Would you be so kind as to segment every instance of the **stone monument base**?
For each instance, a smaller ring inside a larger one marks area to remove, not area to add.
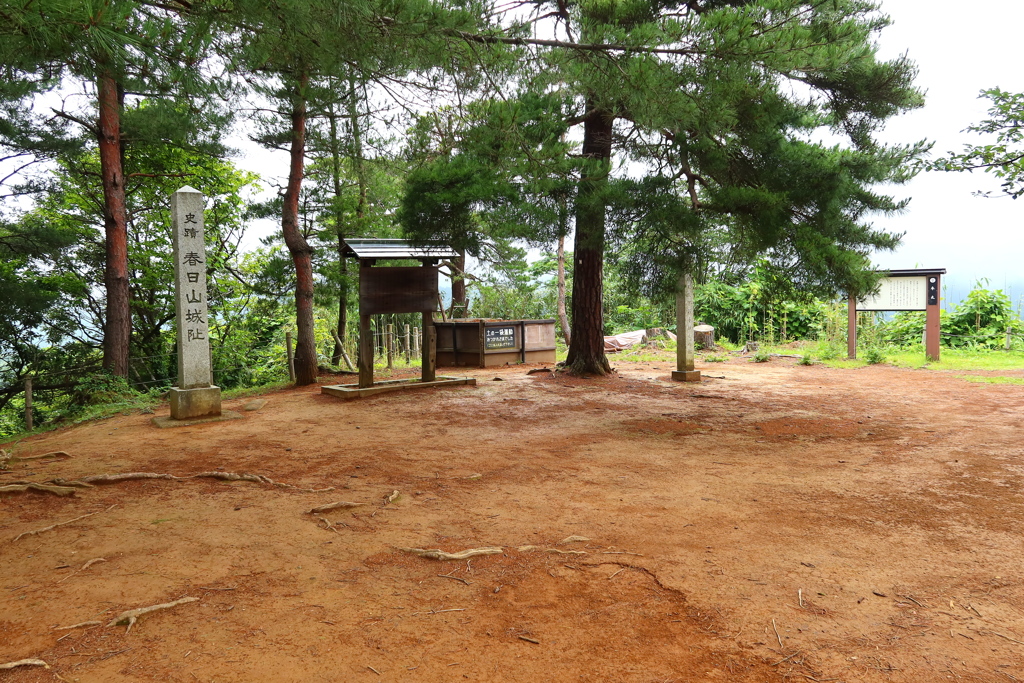
[[[236,419],[240,419],[243,417],[239,412],[228,410],[224,410],[218,415],[185,419],[175,419],[169,416],[153,417],[151,420],[152,424],[160,428],[165,428],[189,426],[211,422],[217,422]]]
[[[672,371],[671,375],[673,380],[677,381],[692,382],[701,382],[701,372],[696,370],[691,371]]]
[[[219,386],[212,386],[207,387],[188,389],[170,388],[169,393],[171,419],[182,420],[209,417],[215,417],[221,415],[221,390]]]

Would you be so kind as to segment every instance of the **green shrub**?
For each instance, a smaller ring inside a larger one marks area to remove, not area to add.
[[[753,356],[753,361],[758,363],[762,363],[770,361],[771,355],[766,349],[759,349]]]
[[[140,395],[132,388],[124,377],[116,376],[105,372],[86,376],[75,385],[75,393],[82,405],[97,405],[124,402],[135,398]]]
[[[809,353],[804,353],[798,361],[798,365],[809,366],[813,364],[812,355]]]
[[[863,355],[864,360],[870,365],[884,363],[886,360],[886,356],[880,348],[872,346],[866,349]]]

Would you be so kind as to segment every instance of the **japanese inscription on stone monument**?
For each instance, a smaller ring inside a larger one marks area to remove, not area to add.
[[[203,197],[199,191],[186,186],[174,193],[171,200],[171,207],[173,230],[173,251],[176,293],[178,369],[178,390],[211,387],[212,380],[208,331],[206,270],[206,257],[203,224]]]

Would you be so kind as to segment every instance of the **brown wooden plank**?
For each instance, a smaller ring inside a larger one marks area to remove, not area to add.
[[[377,267],[360,269],[360,315],[370,315],[393,313],[433,312],[437,307],[438,285],[438,268],[428,267]]]

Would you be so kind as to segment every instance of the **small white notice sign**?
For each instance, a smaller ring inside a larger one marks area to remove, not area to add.
[[[877,294],[868,296],[857,302],[857,309],[864,311],[923,311],[927,309],[927,276],[915,276],[911,277],[892,277],[881,279],[880,288]]]

